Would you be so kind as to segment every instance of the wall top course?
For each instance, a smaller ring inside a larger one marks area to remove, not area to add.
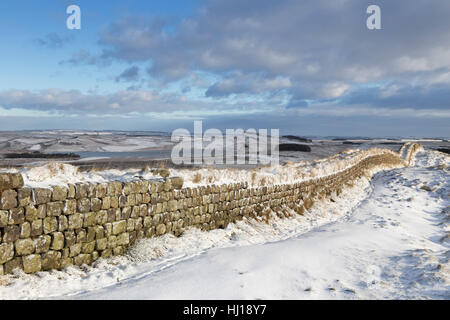
[[[0,173],[0,192],[10,189],[16,189],[20,188],[24,186],[24,181],[22,175],[19,173]]]

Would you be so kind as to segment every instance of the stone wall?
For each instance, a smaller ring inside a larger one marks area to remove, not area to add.
[[[179,236],[186,227],[195,227],[207,230],[226,227],[230,223],[249,217],[268,219],[273,211],[280,216],[296,214],[301,214],[312,206],[315,200],[328,196],[338,196],[344,185],[351,183],[355,179],[366,174],[369,169],[379,165],[396,166],[406,164],[400,157],[392,153],[385,153],[366,158],[354,166],[333,175],[299,183],[251,188],[247,183],[201,186],[193,188],[183,188],[182,178],[168,178],[157,180],[140,180],[122,183],[117,181],[97,184],[85,183],[69,184],[65,186],[56,186],[50,189],[24,187],[22,175],[6,173],[0,175],[0,274],[10,273],[16,268],[22,269],[27,273],[63,268],[70,265],[90,264],[101,257],[105,258],[122,254],[139,238],[159,236],[168,233]]]

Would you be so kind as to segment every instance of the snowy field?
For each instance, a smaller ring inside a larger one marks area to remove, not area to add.
[[[124,152],[131,151],[140,151],[168,147],[173,145],[168,135],[156,132],[147,132],[93,131],[52,130],[54,131],[20,131],[0,132],[0,150],[3,152],[16,152],[37,151],[49,153],[56,152],[115,152],[120,151]]]
[[[42,159],[4,159],[3,156],[9,153],[25,153],[38,152],[46,154],[57,153],[75,153],[82,157],[78,160],[66,161],[75,164],[104,164],[110,162],[125,161],[132,162],[136,160],[159,160],[170,159],[172,147],[175,145],[169,133],[145,131],[84,131],[62,130],[52,130],[48,131],[0,131],[0,167],[14,167],[18,165],[37,166],[48,160]],[[446,139],[418,139],[414,138],[408,139],[394,138],[390,139],[380,138],[376,139],[362,138],[313,137],[307,142],[287,137],[280,137],[280,143],[298,143],[307,145],[311,148],[311,152],[302,152],[284,151],[280,152],[280,163],[303,161],[311,161],[325,158],[348,149],[388,148],[397,151],[404,142],[411,141],[419,142],[427,149],[450,148],[450,142]],[[203,148],[210,143],[203,141]]]
[[[42,272],[34,275],[19,273],[0,278],[0,299],[289,299],[450,299],[450,262],[449,157],[441,153],[427,151],[418,153],[413,167],[378,172],[370,183],[365,177],[356,181],[353,187],[345,189],[339,198],[318,203],[303,216],[284,219],[273,218],[269,224],[253,220],[245,221],[230,225],[226,229],[205,232],[190,228],[179,239],[169,235],[157,238],[140,240],[126,256],[97,261],[94,266],[81,268],[71,267],[63,271]]]
[[[263,186],[269,184],[282,184],[293,183],[328,175],[339,172],[356,164],[368,157],[393,152],[386,149],[373,148],[365,150],[350,149],[324,159],[309,161],[302,161],[290,162],[282,165],[259,167],[245,170],[238,168],[213,168],[209,167],[182,169],[168,169],[171,176],[179,176],[184,178],[184,187],[191,187],[201,185],[234,183],[239,182],[248,182],[250,186]],[[56,185],[66,185],[70,183],[105,183],[111,181],[120,181],[124,182],[139,179],[151,180],[161,178],[158,174],[154,173],[153,168],[148,167],[140,168],[93,170],[81,171],[78,167],[71,164],[59,162],[49,162],[40,165],[0,170],[11,172],[20,172],[24,179],[25,186],[32,187],[50,187]]]

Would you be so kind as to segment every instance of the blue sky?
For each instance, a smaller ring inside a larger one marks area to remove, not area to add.
[[[145,1],[108,1],[108,5],[103,1],[17,0],[15,1],[1,1],[0,6],[0,20],[3,27],[0,30],[0,38],[4,44],[1,54],[0,67],[7,76],[0,77],[0,89],[12,89],[16,88],[32,90],[51,88],[57,87],[65,90],[77,89],[85,92],[94,89],[101,84],[102,90],[110,92],[125,87],[112,82],[105,81],[109,78],[115,78],[127,65],[120,62],[113,63],[109,68],[101,70],[82,66],[76,68],[66,65],[61,65],[61,61],[67,60],[75,52],[82,50],[92,50],[99,53],[101,49],[97,44],[99,31],[110,23],[124,16],[145,15],[152,17],[162,16],[177,19],[181,19],[192,12],[195,8],[196,1],[184,1],[180,0],[168,1],[159,0]],[[82,10],[82,30],[67,30],[66,25],[66,7],[71,4],[77,4]],[[62,47],[47,46],[38,44],[39,39],[45,41],[49,35],[55,35],[63,41]]]
[[[228,128],[280,128],[282,133],[305,135],[406,136],[450,137],[450,3],[445,0],[382,1],[340,0],[333,1],[257,0],[111,1],[5,0],[0,3],[0,124],[3,130],[37,129],[144,130],[171,130],[181,127],[191,128],[193,119],[202,119],[207,127]],[[382,30],[367,30],[366,25],[366,9],[369,4],[379,4],[382,14]],[[71,4],[79,5],[82,15],[82,30],[66,29],[66,7]]]

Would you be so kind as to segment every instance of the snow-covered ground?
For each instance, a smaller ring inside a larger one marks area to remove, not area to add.
[[[78,299],[269,299],[450,299],[450,228],[448,155],[427,151],[417,154],[414,166],[377,173],[372,181],[362,178],[335,200],[317,203],[306,215],[283,219],[273,218],[268,224],[252,220],[239,222],[224,229],[205,232],[190,228],[179,238],[167,235],[157,238],[141,240],[126,256],[97,261],[94,266],[81,268],[71,267],[63,271],[42,272],[34,275],[18,274],[0,277],[0,299],[33,299],[37,298]]]

